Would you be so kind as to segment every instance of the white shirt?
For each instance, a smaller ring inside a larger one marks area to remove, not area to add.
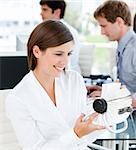
[[[77,72],[73,71],[66,71],[59,77],[55,79],[55,89],[56,103],[56,107],[46,92],[35,77],[31,70],[22,80],[12,91],[6,100],[6,110],[15,130],[16,134],[20,144],[24,150],[50,150],[48,149],[55,150],[73,150],[71,149],[77,150],[80,146],[83,141],[77,137],[73,130],[75,122],[81,113],[86,113],[86,89],[82,78]]]
[[[74,45],[72,54],[70,60],[69,67],[68,65],[69,69],[71,69],[77,71],[80,73],[81,73],[80,67],[78,61],[79,63],[79,54],[81,46],[80,40],[79,39],[79,35],[76,29],[74,28],[65,21],[62,19],[60,21],[65,24],[70,31],[73,37],[74,41]]]

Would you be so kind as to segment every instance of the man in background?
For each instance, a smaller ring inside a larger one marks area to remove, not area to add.
[[[95,10],[94,15],[95,18],[98,22],[101,28],[101,34],[107,36],[110,41],[117,41],[118,45],[116,54],[117,58],[117,75],[121,83],[127,87],[131,93],[132,97],[132,107],[136,109],[136,35],[132,28],[131,27],[131,13],[128,6],[125,2],[121,1],[113,0],[108,0],[101,5]],[[134,137],[135,139],[136,135],[136,125],[135,127],[136,119],[136,111],[133,111],[133,118],[135,122],[135,124],[133,121],[131,115],[128,119],[129,124],[128,128],[125,132],[129,133],[129,136],[133,138]],[[117,125],[117,128],[121,128],[122,124],[118,124],[120,125]]]
[[[128,88],[132,95],[133,100],[132,105],[134,107],[136,107],[136,35],[132,29],[131,28],[131,13],[128,6],[125,2],[121,1],[113,0],[108,0],[97,8],[94,14],[95,19],[97,20],[101,28],[101,34],[107,36],[110,41],[116,41],[118,42],[117,55],[117,74],[120,81],[120,82]]]
[[[66,4],[64,0],[58,0],[60,1],[52,0],[42,0],[40,1],[41,9],[41,14],[42,20],[56,19],[59,20],[65,24],[69,29],[73,36],[74,40],[74,45],[75,43],[73,50],[72,55],[70,59],[70,63],[68,67],[68,68],[79,72],[79,74],[80,72],[81,74],[80,69],[78,62],[79,57],[80,45],[79,36],[77,31],[63,19],[65,14]]]
[[[135,13],[133,21],[133,29],[136,34],[136,13]]]

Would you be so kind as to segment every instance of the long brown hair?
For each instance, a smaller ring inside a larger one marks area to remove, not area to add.
[[[28,60],[28,66],[30,70],[34,70],[37,64],[37,60],[34,55],[33,52],[33,48],[36,44],[40,49],[42,51],[46,51],[47,48],[54,47],[58,46],[73,40],[72,34],[71,33],[67,27],[61,22],[56,20],[49,20],[41,23],[33,30],[30,36],[27,44]]]

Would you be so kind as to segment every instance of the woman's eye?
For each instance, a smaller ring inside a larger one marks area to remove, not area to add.
[[[68,56],[72,55],[72,52],[71,52],[67,54],[69,55]]]
[[[54,55],[60,56],[65,55],[61,53],[57,53],[57,54]],[[68,56],[72,55],[72,52],[70,52],[67,54]]]
[[[56,54],[54,55],[60,56],[63,54]]]

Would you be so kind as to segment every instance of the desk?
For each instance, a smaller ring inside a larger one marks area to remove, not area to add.
[[[125,131],[121,133],[115,134],[111,133],[111,138],[107,139],[98,139],[95,143],[99,145],[101,145],[108,148],[112,150],[136,150],[136,111],[134,111],[130,116],[128,119],[128,129]],[[121,126],[120,124],[119,126]],[[118,126],[117,128],[119,128]]]

